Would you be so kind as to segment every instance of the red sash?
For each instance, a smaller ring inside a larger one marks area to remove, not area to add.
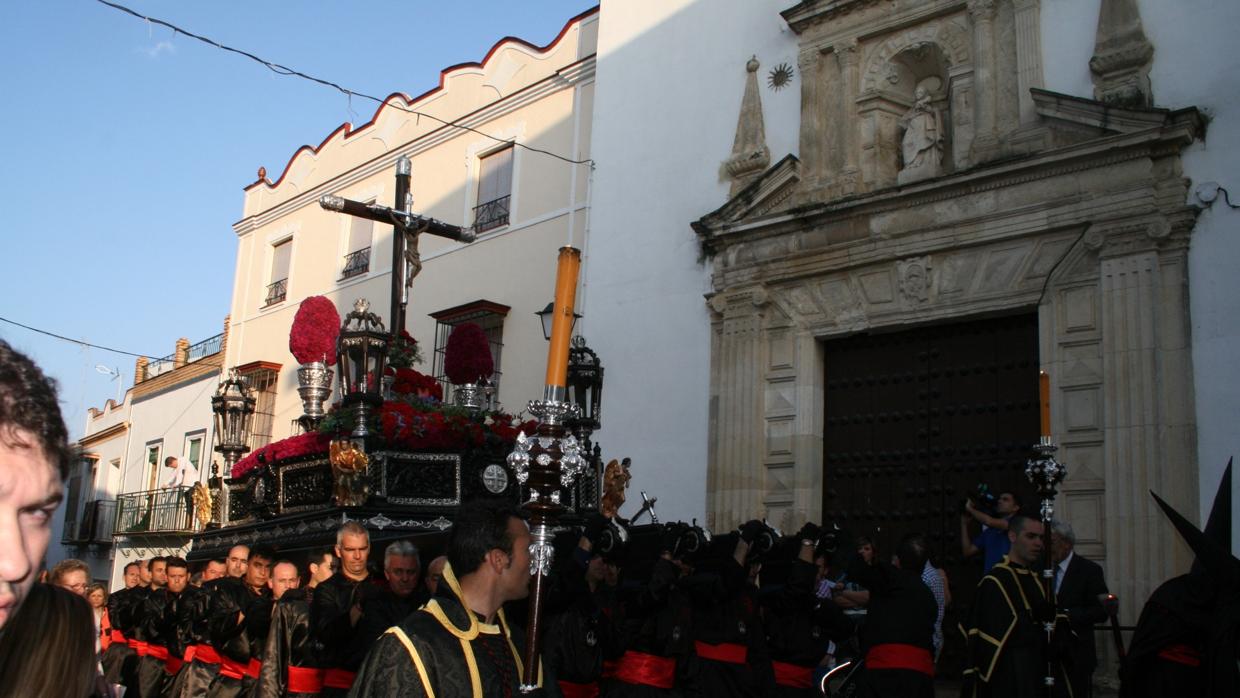
[[[166,673],[170,675],[175,675],[181,668],[186,660],[179,657],[173,656],[170,654],[164,661],[164,668]]]
[[[326,687],[342,689],[350,689],[356,677],[356,672],[349,671],[337,668],[330,668],[325,670],[323,678],[323,686]]]
[[[124,644],[128,644],[127,640],[121,631],[113,629],[110,634],[112,642]]]
[[[1165,647],[1159,651],[1158,657],[1165,660],[1192,667],[1199,667],[1201,664],[1200,652],[1194,647],[1184,644],[1175,644]]]
[[[100,646],[101,650],[106,650],[114,640],[114,632],[111,625],[109,613],[105,608],[100,619]]]
[[[146,656],[148,653],[148,643],[131,638],[127,639],[127,643],[130,648],[134,649],[139,656]]]
[[[210,644],[197,644],[191,646],[186,656],[186,661],[191,661],[195,659],[203,663],[210,664],[221,664],[221,657],[215,649]]]
[[[747,660],[747,650],[745,646],[734,643],[728,643],[712,644],[699,641],[694,641],[697,656],[715,661],[737,664],[745,664]]]
[[[670,689],[674,686],[675,670],[675,660],[645,653],[629,650],[614,662],[608,662],[609,666],[605,671],[606,676],[631,684],[646,685],[658,688]]]
[[[933,656],[929,650],[912,645],[896,643],[877,644],[870,648],[865,657],[866,668],[875,670],[890,669],[898,669],[915,671],[934,677],[934,667]]]
[[[802,689],[809,689],[812,685],[813,668],[777,661],[771,661],[776,684],[781,686]]]
[[[244,676],[257,679],[261,667],[261,663],[257,658],[252,658],[245,664],[232,659],[226,656],[222,656],[220,674],[227,677],[240,680]]]
[[[559,680],[558,684],[564,698],[596,698],[600,695],[600,690],[597,683],[576,683],[563,680]]]
[[[146,656],[149,656],[160,661],[166,661],[169,657],[169,653],[167,648],[163,646],[154,644],[148,644]]]
[[[301,667],[289,665],[287,669],[287,693],[320,693],[324,685],[323,678],[324,674],[323,670],[317,668]]]

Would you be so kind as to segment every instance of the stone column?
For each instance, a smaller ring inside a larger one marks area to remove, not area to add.
[[[1041,88],[1043,84],[1042,61],[1040,42],[1040,0],[1015,0],[1015,18],[1017,65],[1017,81],[1019,93],[1019,121],[1022,126],[1033,124],[1037,122],[1036,110],[1030,92],[1030,88]]]
[[[822,61],[822,52],[813,46],[799,52],[798,65],[801,82],[801,109],[800,158],[804,166],[811,188],[824,179],[829,179],[831,175],[824,157],[827,134],[828,115],[824,111],[825,104],[822,100],[824,73],[821,69]]]
[[[713,383],[710,457],[707,499],[708,527],[721,530],[760,513],[763,470],[763,442],[762,368],[764,364],[762,341],[762,315],[767,304],[767,293],[758,287],[711,298],[711,307],[718,315],[712,360]]]
[[[1163,581],[1186,570],[1192,558],[1148,493],[1152,488],[1181,511],[1197,512],[1197,478],[1193,390],[1187,320],[1186,271],[1182,253],[1173,253],[1164,258],[1156,248],[1133,252],[1130,245],[1115,245],[1116,256],[1108,257],[1104,248],[1100,263],[1102,344],[1105,493],[1108,582],[1122,601],[1124,618],[1135,618],[1145,598]]]
[[[984,161],[997,147],[996,121],[997,117],[997,94],[996,75],[997,59],[994,40],[995,0],[969,0],[968,11],[973,23],[975,116],[974,125],[975,138],[972,150],[974,163]]]
[[[842,144],[844,159],[840,180],[843,189],[842,194],[855,193],[859,188],[858,166],[859,156],[859,137],[857,129],[857,111],[859,50],[857,42],[853,39],[835,46],[835,51],[839,65],[841,80],[841,117],[839,125],[843,135]]]

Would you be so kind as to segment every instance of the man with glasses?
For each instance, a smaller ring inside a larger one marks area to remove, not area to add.
[[[49,579],[50,583],[63,588],[84,597],[89,583],[89,566],[81,560],[70,558],[57,563],[50,572]]]

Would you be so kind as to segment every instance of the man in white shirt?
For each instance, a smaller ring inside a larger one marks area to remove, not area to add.
[[[180,495],[185,504],[186,517],[184,523],[183,530],[194,530],[194,506],[192,492],[192,487],[199,482],[199,471],[188,458],[180,459],[170,456],[165,459],[165,468],[171,472],[164,486],[171,491],[182,487],[187,488]],[[170,497],[166,500],[170,509],[176,512],[176,493],[170,493]]]

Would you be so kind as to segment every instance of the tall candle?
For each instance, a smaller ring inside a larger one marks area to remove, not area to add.
[[[566,387],[568,359],[574,312],[575,295],[578,279],[581,251],[570,246],[566,246],[559,249],[552,327],[546,374],[546,386]]]
[[[1041,436],[1046,437],[1051,437],[1050,408],[1050,382],[1049,375],[1044,371],[1040,371],[1039,376],[1040,421],[1041,432]]]

